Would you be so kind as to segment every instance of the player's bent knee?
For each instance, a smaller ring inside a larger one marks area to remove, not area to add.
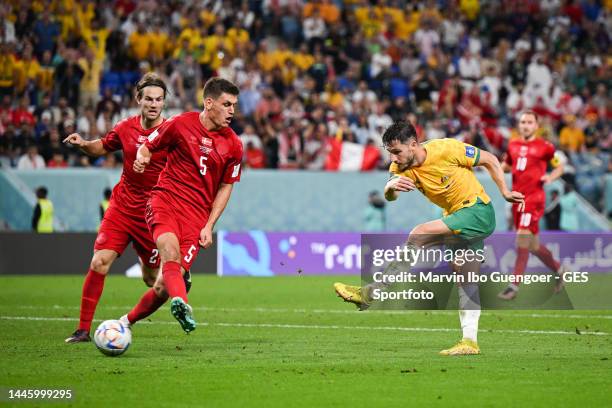
[[[178,246],[172,245],[167,245],[161,248],[160,249],[160,254],[162,263],[165,262],[171,261],[172,262],[180,262],[180,250]]]
[[[112,263],[112,258],[103,256],[95,254],[91,261],[90,265],[90,269],[100,274],[106,275],[108,272]]]
[[[408,243],[418,246],[421,246],[426,240],[426,235],[425,237],[426,232],[424,228],[420,225],[412,229],[408,237]]]

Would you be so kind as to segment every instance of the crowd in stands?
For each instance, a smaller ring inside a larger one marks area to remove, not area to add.
[[[0,4],[0,163],[3,167],[32,168],[78,166],[119,167],[122,157],[112,154],[92,161],[60,143],[65,136],[76,131],[89,140],[101,137],[120,119],[137,113],[132,87],[143,73],[155,71],[168,82],[167,115],[200,108],[202,84],[214,74],[234,81],[241,90],[238,114],[232,126],[244,143],[245,167],[320,170],[329,169],[329,150],[342,148],[344,142],[378,150],[379,158],[365,168],[386,168],[389,160],[381,146],[381,132],[395,120],[411,120],[416,126],[421,140],[445,137],[458,138],[502,156],[509,139],[518,136],[515,129],[517,113],[530,107],[541,115],[541,135],[563,150],[567,181],[577,186],[578,191],[599,207],[602,199],[603,175],[610,171],[612,63],[610,53],[612,26],[612,2],[608,0],[427,0],[418,2],[393,0],[210,0],[192,1],[132,0],[9,0]]]

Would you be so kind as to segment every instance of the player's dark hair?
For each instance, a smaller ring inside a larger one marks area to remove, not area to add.
[[[224,93],[230,94],[236,96],[238,96],[240,92],[239,88],[234,84],[232,82],[222,78],[216,77],[211,78],[205,83],[203,91],[203,97],[204,99],[208,98],[217,99]]]
[[[37,198],[42,199],[43,199],[47,198],[48,192],[47,188],[43,186],[41,186],[36,189],[36,194]]]
[[[412,139],[417,140],[417,133],[415,127],[409,122],[403,121],[399,121],[391,125],[384,133],[382,137],[383,143],[386,146],[390,145],[393,141],[398,141],[401,143],[405,143]]]
[[[141,98],[143,93],[143,89],[149,86],[154,86],[162,88],[164,92],[164,100],[167,93],[167,87],[165,83],[157,74],[151,72],[144,75],[136,85],[137,97]]]
[[[539,123],[539,117],[537,113],[534,111],[529,109],[527,110],[522,111],[519,117],[519,118],[523,116],[524,115],[532,115],[535,119],[535,121]]]
[[[112,194],[112,190],[109,188],[107,188],[105,189],[103,194],[104,194],[105,199],[109,200]]]

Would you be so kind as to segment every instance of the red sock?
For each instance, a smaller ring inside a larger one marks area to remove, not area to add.
[[[163,305],[168,298],[167,295],[162,298],[158,297],[153,288],[148,289],[140,300],[138,304],[129,312],[127,316],[130,324],[134,324],[134,323],[147,317],[153,313]]]
[[[105,278],[106,275],[98,273],[89,268],[83,286],[80,313],[79,329],[82,330],[90,331],[93,318],[95,311],[103,290]]]
[[[187,304],[187,295],[184,281],[180,271],[181,266],[178,262],[166,261],[163,265],[162,269],[162,273],[165,286],[167,293],[170,298],[179,297],[183,299]]]
[[[519,276],[523,275],[526,268],[529,255],[529,250],[526,248],[522,248],[520,246],[517,250],[517,256],[514,269],[513,276]],[[517,286],[520,284],[516,281],[514,284]]]
[[[556,273],[560,267],[560,263],[554,259],[552,254],[545,246],[540,244],[539,248],[533,253],[549,268]]]

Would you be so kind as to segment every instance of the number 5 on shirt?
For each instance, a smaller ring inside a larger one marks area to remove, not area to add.
[[[200,156],[200,168],[201,166],[200,173],[202,175],[206,175],[207,169],[207,167],[205,161],[209,158],[205,156]]]
[[[189,263],[191,261],[195,254],[194,251],[196,251],[197,247],[195,245],[191,245],[191,246],[187,252],[187,254],[184,258],[185,262]]]

